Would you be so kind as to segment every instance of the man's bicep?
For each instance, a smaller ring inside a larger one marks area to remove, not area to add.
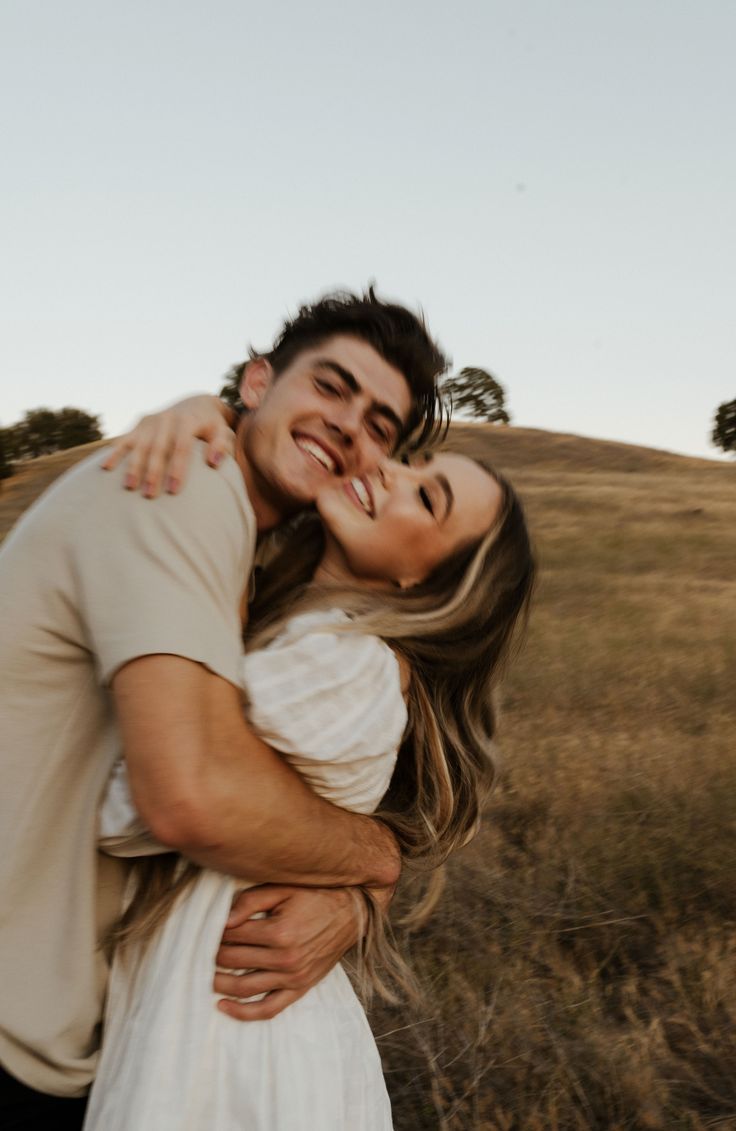
[[[143,821],[154,831],[169,819],[186,810],[200,795],[206,756],[215,744],[223,741],[227,731],[248,733],[241,711],[240,694],[234,686],[194,661],[176,655],[145,655],[126,664],[113,676],[112,689],[134,801]]]

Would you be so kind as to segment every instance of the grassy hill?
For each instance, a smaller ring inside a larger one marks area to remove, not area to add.
[[[16,472],[10,479],[0,481],[0,543],[4,539],[14,523],[23,512],[56,478],[83,458],[106,445],[106,440],[94,442],[71,449],[18,464]]]
[[[736,1128],[736,760],[734,756],[736,651],[736,466],[636,447],[532,430],[467,425],[451,431],[450,447],[487,454],[518,485],[528,509],[541,563],[541,581],[526,643],[504,690],[501,735],[503,774],[480,836],[453,861],[446,895],[432,923],[411,939],[411,952],[427,988],[427,1002],[418,1010],[376,1008],[373,1013],[394,1104],[397,1131],[535,1131]],[[40,489],[86,449],[36,461],[4,486],[0,501],[0,535]]]

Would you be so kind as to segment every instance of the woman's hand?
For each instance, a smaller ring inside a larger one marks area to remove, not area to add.
[[[114,441],[102,465],[104,470],[113,470],[122,459],[126,459],[125,489],[132,490],[140,489],[146,498],[155,498],[162,489],[171,494],[177,493],[184,483],[189,465],[193,440],[200,439],[207,443],[205,458],[210,466],[217,467],[225,454],[234,455],[234,435],[235,413],[216,396],[198,395],[186,399],[160,412],[144,416],[131,431]]]

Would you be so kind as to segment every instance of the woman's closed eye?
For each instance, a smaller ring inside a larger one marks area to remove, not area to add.
[[[419,496],[423,506],[428,510],[430,514],[434,516],[435,511],[433,502],[429,492],[426,487],[423,486],[419,488]]]

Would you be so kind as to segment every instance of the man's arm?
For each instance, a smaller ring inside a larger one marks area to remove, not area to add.
[[[243,717],[239,694],[234,686],[193,661],[170,655],[149,655],[124,665],[113,678],[113,690],[134,799],[142,819],[157,839],[203,865],[254,881],[321,886],[392,886],[401,868],[395,839],[384,825],[369,817],[347,812],[316,796],[280,756],[253,734]]]

